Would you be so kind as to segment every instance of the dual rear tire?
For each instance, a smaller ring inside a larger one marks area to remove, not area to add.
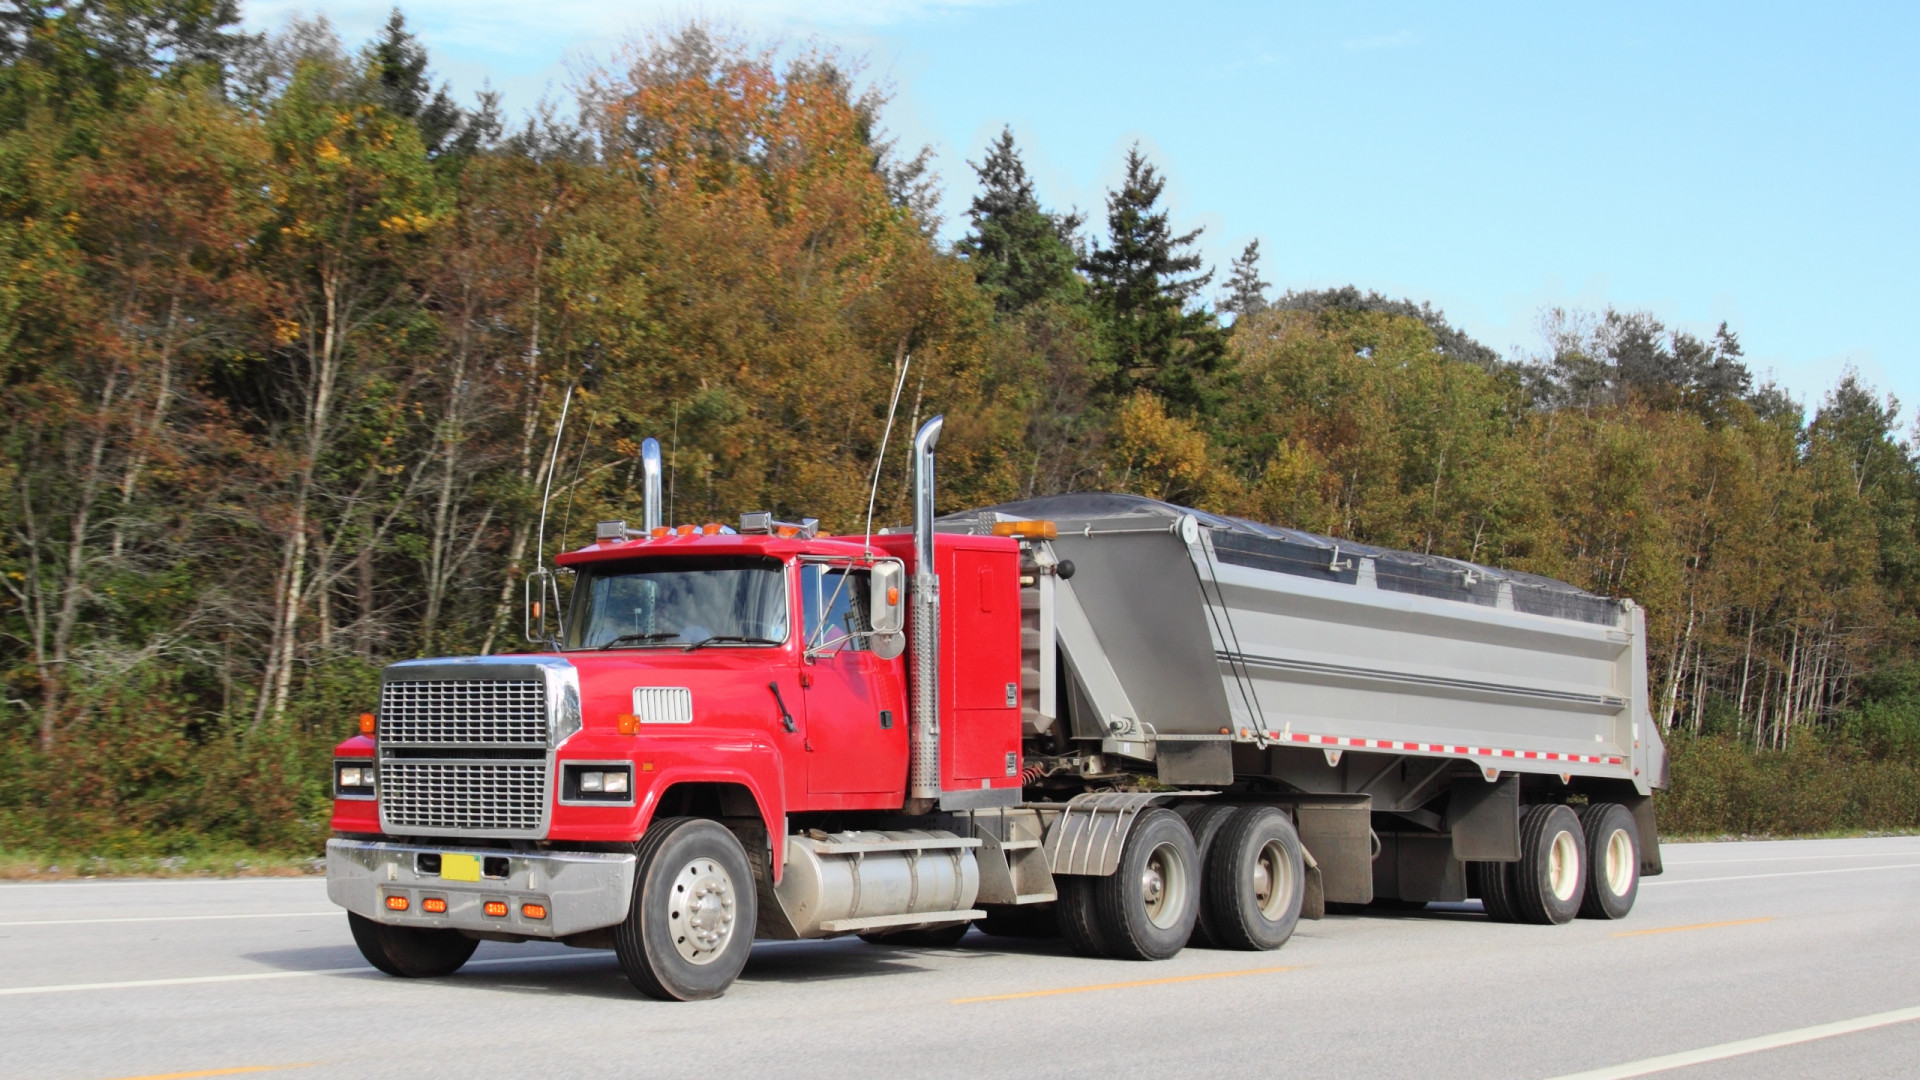
[[[1065,875],[1055,879],[1061,893],[1054,912],[1063,937],[1083,956],[1149,960],[1172,957],[1189,943],[1244,950],[1271,950],[1285,944],[1297,924],[1304,896],[1304,855],[1291,819],[1276,807],[1207,805],[1178,812],[1155,808],[1141,812],[1130,832],[1114,874],[1103,877]]]
[[[1527,808],[1520,821],[1520,860],[1510,863],[1481,862],[1468,864],[1470,885],[1493,921],[1564,925],[1576,917],[1618,919],[1630,912],[1638,890],[1639,837],[1631,813],[1618,804],[1594,803],[1577,811],[1565,805],[1545,804]]]

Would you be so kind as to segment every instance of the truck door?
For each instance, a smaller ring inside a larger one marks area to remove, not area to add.
[[[805,641],[808,659],[801,671],[807,723],[808,792],[818,794],[903,792],[907,752],[906,719],[896,680],[889,677],[892,662],[877,660],[867,646],[867,571],[819,564],[801,565]]]

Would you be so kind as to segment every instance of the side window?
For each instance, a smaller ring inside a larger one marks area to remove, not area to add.
[[[868,598],[869,572],[817,564],[803,564],[801,570],[803,585],[803,608],[807,649],[816,652],[828,652],[844,649],[866,650],[869,646]]]

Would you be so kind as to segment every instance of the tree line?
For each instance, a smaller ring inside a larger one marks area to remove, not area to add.
[[[1124,490],[1341,537],[1544,573],[1648,608],[1656,718],[1668,730],[1763,754],[1807,737],[1910,773],[1919,757],[1920,469],[1895,402],[1847,377],[1812,409],[1752,377],[1730,327],[1702,338],[1642,312],[1546,311],[1537,348],[1503,356],[1426,307],[1353,288],[1275,294],[1252,242],[1220,278],[1170,219],[1159,167],[1135,147],[1097,215],[1042,206],[1010,131],[981,150],[961,239],[942,242],[930,153],[908,153],[884,131],[885,99],[847,58],[822,49],[766,50],[691,24],[640,41],[580,80],[570,101],[509,125],[492,95],[456,103],[397,10],[376,39],[349,52],[322,20],[266,36],[240,33],[236,0],[17,1],[0,12],[0,482],[0,652],[7,680],[0,749],[0,847],[69,841],[134,851],[220,840],[298,848],[323,828],[325,749],[373,699],[379,665],[398,658],[520,649],[520,582],[537,561],[589,540],[595,519],[639,515],[638,442],[652,435],[669,451],[671,519],[704,523],[755,508],[860,529],[894,386],[903,426],[944,411],[942,510],[1071,490]],[[906,455],[878,463],[878,521],[910,514]],[[1920,825],[1917,771],[1854,817]]]

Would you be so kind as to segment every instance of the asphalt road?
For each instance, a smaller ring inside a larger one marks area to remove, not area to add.
[[[1305,924],[1282,951],[1258,954],[1191,949],[1162,964],[1092,961],[1068,956],[1058,942],[1011,942],[973,934],[951,950],[903,950],[842,941],[758,944],[741,981],[720,1001],[669,1005],[642,998],[627,985],[610,953],[486,943],[460,974],[435,982],[393,979],[366,969],[318,878],[0,885],[0,1076],[21,1080],[234,1075],[272,1069],[305,1079],[365,1077],[898,1077],[1505,1077],[1541,1080],[1615,1066],[1603,1076],[1909,1078],[1920,1074],[1920,838],[1667,846],[1667,874],[1647,881],[1629,920],[1539,927],[1490,924],[1473,906],[1400,915],[1336,916]],[[1740,1054],[1650,1073],[1648,1059],[1693,1052],[1691,1059]]]

